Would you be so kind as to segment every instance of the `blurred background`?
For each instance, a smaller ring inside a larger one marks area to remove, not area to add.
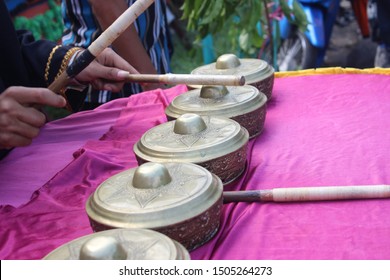
[[[298,46],[302,49],[307,47],[307,39],[302,38],[303,31],[308,21],[304,15],[302,7],[297,6],[298,0],[280,0],[276,1],[266,0],[255,0],[241,1],[243,7],[235,7],[235,1],[168,0],[169,14],[169,24],[174,46],[173,54],[171,62],[172,72],[178,74],[185,74],[202,65],[213,62],[220,55],[226,53],[235,53],[242,57],[249,56],[256,57],[266,60],[278,70],[284,71],[320,67],[340,67],[369,68],[374,67],[374,60],[377,45],[371,38],[367,25],[362,27],[362,21],[367,21],[365,8],[359,12],[363,15],[358,16],[352,4],[358,2],[367,3],[367,0],[305,1],[310,4],[323,5],[321,12],[326,16],[333,11],[334,18],[328,27],[329,37],[321,61],[312,67],[301,64],[302,54],[298,55],[296,61],[285,63],[280,60],[280,50],[285,44],[288,51],[283,54],[285,59],[292,56],[291,51]],[[61,13],[61,0],[4,0],[13,18],[16,28],[28,29],[33,32],[36,39],[43,38],[59,42],[63,28]],[[293,26],[294,33],[289,29],[289,38],[283,40],[284,27],[278,24],[285,15],[290,15],[292,24],[286,21],[287,25]],[[50,112],[50,119],[57,119],[68,114],[63,111]],[[221,17],[221,11],[232,14],[231,21]],[[254,5],[260,12],[247,17],[248,9],[253,10]],[[259,36],[252,36],[252,32]],[[233,3],[230,8],[228,3]]]

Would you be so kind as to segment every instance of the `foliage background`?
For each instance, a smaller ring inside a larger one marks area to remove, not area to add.
[[[276,49],[279,38],[278,26],[277,21],[283,16],[302,30],[306,29],[307,23],[306,16],[297,0],[215,0],[211,1],[197,0],[184,0],[182,5],[183,17],[188,22],[187,29],[196,33],[196,38],[198,42],[209,34],[218,36],[223,38],[225,42],[230,48],[230,52],[235,50],[245,56],[255,56],[266,40],[274,41]]]

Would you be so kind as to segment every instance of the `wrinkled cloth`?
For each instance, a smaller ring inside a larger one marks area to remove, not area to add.
[[[229,186],[229,190],[246,190],[299,187],[390,184],[390,109],[390,81],[387,75],[340,74],[288,77],[275,79],[273,97],[268,103],[264,131],[257,137],[249,141],[247,167],[242,177]],[[20,171],[12,174],[3,172],[3,161],[0,170],[1,193],[6,193],[11,183],[21,191],[24,185],[33,197],[18,198],[14,206],[12,200],[4,201],[0,209],[0,259],[40,259],[59,246],[76,238],[92,232],[85,209],[86,200],[104,180],[117,173],[138,166],[132,149],[143,133],[154,126],[167,121],[163,110],[175,96],[185,91],[185,86],[178,86],[171,89],[147,92],[111,102],[103,105],[116,112],[105,116],[111,119],[104,121],[104,108],[87,113],[78,113],[47,125],[38,139],[32,146],[12,151],[7,158],[7,166],[14,164]],[[290,203],[230,203],[223,206],[220,229],[212,239],[191,253],[191,259],[390,259],[390,199],[371,199],[367,200]],[[52,130],[60,131],[62,125],[74,134],[74,139],[60,139]],[[42,149],[46,154],[37,154],[36,150],[49,144],[54,146]],[[29,179],[36,182],[34,186],[26,186]],[[68,147],[61,152],[61,146]],[[23,174],[22,180],[17,174]]]

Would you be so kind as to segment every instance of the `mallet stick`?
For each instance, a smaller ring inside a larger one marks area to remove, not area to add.
[[[128,73],[130,74],[126,77],[126,81],[130,82],[147,83],[160,83],[178,85],[176,84],[197,85],[210,85],[233,86],[241,86],[245,84],[245,76],[225,75],[206,75],[184,74],[163,74],[159,75],[153,74],[132,74]]]
[[[340,186],[318,187],[309,187],[287,188],[278,188],[263,190],[237,191],[225,191],[223,194],[224,203],[233,202],[298,202],[313,201],[336,200],[368,199],[383,198],[390,198],[390,185],[362,185],[360,186]]]

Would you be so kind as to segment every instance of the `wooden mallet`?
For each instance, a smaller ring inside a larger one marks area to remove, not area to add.
[[[84,69],[105,49],[127,29],[138,17],[141,14],[155,1],[153,0],[138,0],[133,4],[109,26],[91,45],[78,56],[75,60],[49,87],[49,89],[56,93],[60,93],[62,89],[68,85],[70,80]]]
[[[224,203],[233,202],[297,202],[314,201],[337,200],[367,199],[390,198],[390,185],[363,185],[359,186],[349,186],[309,187],[287,188],[278,188],[263,190],[233,191],[225,191],[223,194],[223,199]]]
[[[227,75],[207,75],[185,74],[154,74],[130,74],[130,72],[126,78],[126,82],[149,83],[159,83],[175,85],[179,84],[194,85],[208,85],[239,86],[243,86],[245,83],[245,76]]]

